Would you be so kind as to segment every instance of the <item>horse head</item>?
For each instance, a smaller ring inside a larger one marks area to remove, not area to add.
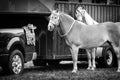
[[[59,24],[59,11],[58,10],[54,10],[50,13],[52,14],[49,16],[50,21],[49,19],[48,29],[49,31],[53,31],[53,30],[55,27],[56,26],[60,25]]]
[[[67,14],[63,12],[55,10],[53,10],[49,18],[50,18],[48,26],[48,30],[50,31],[54,31],[53,30],[56,26],[60,25],[58,31],[59,35],[62,37],[67,36],[65,35],[69,35],[68,34],[71,30],[75,22],[74,18]],[[61,30],[63,34],[60,33],[60,29]]]
[[[85,23],[89,25],[98,24],[98,22],[93,19],[87,12],[87,11],[80,6],[80,7],[77,8],[76,12],[76,16],[77,20],[84,22],[85,20]],[[84,18],[84,19],[83,20],[83,18]]]
[[[77,8],[75,15],[77,19],[77,20],[82,21],[83,21],[83,17],[85,16],[85,8],[84,10],[81,6]]]

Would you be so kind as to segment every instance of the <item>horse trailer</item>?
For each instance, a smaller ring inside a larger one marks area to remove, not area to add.
[[[3,68],[4,71],[8,71],[14,74],[18,74],[22,72],[24,68],[24,63],[33,60],[34,66],[47,65],[45,64],[52,65],[59,64],[60,61],[65,60],[72,60],[71,54],[69,48],[66,44],[64,38],[61,38],[58,33],[56,28],[53,32],[49,32],[47,27],[50,13],[49,9],[42,3],[41,4],[40,0],[17,0],[18,2],[13,1],[15,0],[10,0],[10,2],[7,0],[3,0],[2,4],[1,2],[0,5],[0,15],[1,19],[0,26],[0,64]],[[96,56],[96,60],[98,57],[98,61],[108,67],[112,67],[114,64],[116,60],[115,52],[112,46],[110,44],[110,46],[102,48],[98,48],[97,51]],[[78,58],[80,60],[82,59],[87,60],[87,55],[85,50],[80,48]],[[60,3],[55,3],[55,5],[57,5],[62,4]],[[19,63],[22,66],[18,66]],[[26,29],[28,29],[28,33],[27,31]],[[56,9],[57,6],[55,6]],[[31,28],[28,27],[33,27]],[[36,26],[36,30],[35,28]]]

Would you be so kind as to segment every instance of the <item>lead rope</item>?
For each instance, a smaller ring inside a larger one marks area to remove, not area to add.
[[[76,20],[74,20],[70,27],[70,29],[68,30],[69,31],[64,34],[62,36],[58,30],[60,37],[63,37],[68,35],[68,34],[71,30]]]

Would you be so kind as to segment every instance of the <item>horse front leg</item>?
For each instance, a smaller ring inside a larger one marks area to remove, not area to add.
[[[91,50],[90,49],[86,49],[88,60],[88,68],[86,69],[91,70],[92,65],[91,62],[91,53],[90,55]]]
[[[78,48],[74,45],[73,45],[70,50],[72,55],[73,63],[73,68],[72,73],[76,73],[78,69],[77,65],[78,57],[78,52],[79,48]]]

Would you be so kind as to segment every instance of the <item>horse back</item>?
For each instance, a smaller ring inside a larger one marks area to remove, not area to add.
[[[119,46],[120,34],[120,23],[119,22],[115,23],[111,23],[113,22],[106,24],[106,28],[108,32],[109,37],[111,38],[112,42],[115,42],[113,43],[117,46]]]
[[[118,28],[118,29],[120,33],[120,22],[117,22],[115,23]]]
[[[105,26],[106,28],[109,33],[116,35],[119,35],[116,37],[120,37],[120,23],[116,23],[110,22],[107,23],[106,21]]]

